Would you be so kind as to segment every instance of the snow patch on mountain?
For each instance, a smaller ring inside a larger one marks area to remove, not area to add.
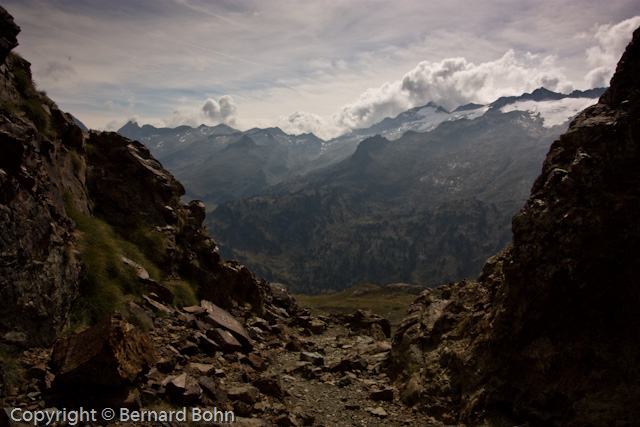
[[[539,114],[544,122],[544,126],[548,128],[563,124],[574,117],[580,112],[586,108],[597,103],[598,98],[565,98],[558,100],[548,100],[542,101],[528,100],[518,101],[501,107],[500,111],[504,113],[515,111],[528,111],[534,114]]]

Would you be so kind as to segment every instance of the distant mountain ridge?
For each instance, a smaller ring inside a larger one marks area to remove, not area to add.
[[[203,200],[210,209],[225,201],[239,199],[257,194],[268,187],[294,175],[297,171],[321,153],[323,141],[311,134],[289,135],[277,128],[259,129],[255,128],[243,132],[222,124],[212,127],[202,125],[196,129],[186,126],[175,128],[158,128],[148,125],[140,126],[134,122],[130,122],[117,131],[122,135],[141,142],[146,145],[155,157],[184,184],[187,198]]]
[[[396,140],[407,132],[429,132],[444,122],[465,119],[470,120],[481,116],[491,109],[504,108],[522,101],[542,102],[569,99],[582,99],[588,102],[601,94],[605,89],[596,89],[564,95],[541,88],[532,93],[514,97],[504,97],[489,105],[468,104],[450,112],[432,103],[411,109],[392,118],[387,118],[368,128],[355,130],[345,135],[325,142],[312,134],[290,135],[277,128],[238,130],[223,124],[211,127],[203,125],[196,128],[181,126],[174,128],[161,128],[129,122],[119,129],[118,133],[133,140],[138,140],[147,146],[153,155],[184,184],[187,198],[203,200],[210,211],[223,202],[237,200],[271,191],[270,187],[310,172],[336,163],[352,155],[360,142],[371,136],[380,135],[390,140]],[[564,122],[585,107],[578,104],[567,112],[554,106],[554,115],[560,110],[560,121]],[[537,106],[525,105],[535,110]]]

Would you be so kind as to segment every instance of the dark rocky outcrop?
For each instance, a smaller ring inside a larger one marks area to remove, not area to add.
[[[158,275],[170,282],[185,281],[197,285],[198,295],[226,309],[239,308],[260,313],[273,303],[272,288],[239,263],[221,259],[216,245],[203,225],[205,205],[197,200],[184,205],[180,200],[185,188],[151,156],[147,148],[115,133],[103,132],[83,132],[69,115],[62,112],[32,83],[29,62],[9,52],[0,66],[0,214],[3,226],[0,232],[0,329],[0,334],[5,340],[26,345],[50,345],[57,339],[67,321],[73,302],[89,288],[106,286],[99,282],[87,285],[92,272],[79,242],[87,231],[77,224],[77,218],[98,218],[120,239],[134,244],[161,271]],[[3,9],[0,14],[3,21],[0,49],[10,49],[18,45],[15,36],[20,30]],[[149,292],[155,292],[167,299],[173,295],[156,282],[140,279]],[[136,263],[129,260],[127,268],[139,269]],[[284,299],[277,296],[276,306]]]
[[[636,348],[640,330],[638,319],[640,263],[638,257],[640,249],[640,139],[640,30],[636,32],[618,66],[609,90],[602,96],[599,103],[581,113],[566,132],[551,147],[525,207],[513,218],[513,243],[488,261],[477,281],[458,282],[421,294],[394,336],[391,370],[401,385],[401,396],[406,403],[413,404],[442,422],[475,425],[487,423],[542,425],[633,425],[640,416],[639,406],[640,356]]]
[[[0,62],[3,62],[10,51],[18,45],[17,36],[20,32],[20,28],[15,23],[12,16],[3,8],[0,5]]]
[[[71,120],[33,87],[29,64],[18,56],[11,54],[3,54],[4,59],[0,65],[0,177],[0,299],[0,336],[11,342],[39,344],[51,344],[65,324],[71,304],[76,296],[79,283],[80,263],[74,252],[73,224],[65,214],[62,195],[65,190],[80,195],[84,194],[81,177],[72,175],[73,145],[80,143],[79,133],[69,134],[66,143],[55,143],[41,131],[64,133],[71,126]],[[11,17],[1,9],[3,47],[10,49],[18,45],[13,40],[18,31]],[[55,116],[55,124],[50,122]]]

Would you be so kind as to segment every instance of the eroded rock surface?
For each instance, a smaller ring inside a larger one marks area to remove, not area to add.
[[[403,400],[445,423],[476,425],[484,422],[538,425],[632,425],[640,417],[638,383],[640,379],[640,354],[636,350],[640,329],[637,313],[640,302],[640,288],[636,285],[640,272],[640,140],[640,31],[636,31],[607,90],[598,104],[585,110],[573,121],[568,131],[552,145],[526,206],[513,218],[513,240],[510,246],[487,262],[478,281],[463,281],[425,292],[417,299],[395,335],[391,371],[399,381]]]

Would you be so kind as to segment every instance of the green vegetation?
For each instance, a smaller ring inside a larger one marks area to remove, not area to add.
[[[148,224],[141,221],[138,221],[128,234],[126,238],[140,249],[147,259],[156,264],[160,264],[164,261],[164,257],[166,246],[166,242],[164,237],[162,234],[151,229]]]
[[[164,284],[174,293],[174,305],[181,307],[195,305],[199,305],[199,300],[196,295],[196,291],[193,286],[189,282],[183,281],[169,281]]]
[[[12,107],[6,101],[1,110],[7,112],[18,110],[23,112],[27,118],[33,122],[39,132],[51,138],[56,137],[50,124],[51,119],[49,114],[43,107],[43,103],[54,105],[46,96],[46,92],[37,90],[29,69],[29,63],[15,53],[9,53],[14,65],[12,69],[14,76],[14,83],[20,99]]]
[[[102,220],[82,213],[73,204],[70,195],[65,195],[65,208],[67,213],[75,222],[79,231],[79,249],[84,268],[80,294],[71,315],[71,322],[75,324],[84,325],[93,323],[116,310],[122,309],[127,294],[140,295],[143,291],[143,286],[138,278],[136,269],[122,261],[123,256],[145,267],[152,279],[159,280],[159,269],[154,263],[148,260],[141,249],[135,244],[118,235],[109,224]]]
[[[86,166],[84,159],[75,149],[72,149],[69,153],[74,174],[82,174]]]
[[[396,289],[368,284],[361,284],[341,292],[329,295],[294,295],[300,307],[308,308],[318,312],[322,312],[330,314],[351,313],[358,309],[370,310],[379,315],[389,319],[394,330],[405,316],[409,305],[415,300],[416,295],[396,291]]]
[[[26,99],[20,103],[21,110],[25,112],[26,116],[34,123],[38,131],[43,134],[47,134],[49,129],[50,122],[50,118],[49,116],[42,107],[40,99]]]
[[[164,254],[166,247],[166,240],[162,233],[156,231],[141,220],[124,235],[119,234],[104,220],[80,212],[74,204],[72,195],[65,193],[65,209],[70,218],[76,223],[78,230],[78,246],[84,269],[79,298],[75,303],[71,314],[70,331],[75,331],[94,323],[115,311],[123,311],[127,302],[138,299],[146,290],[143,283],[139,278],[137,269],[122,260],[126,258],[143,267],[152,279],[161,283],[174,293],[174,304],[180,307],[198,304],[197,286],[187,281],[173,280],[164,280],[164,274],[160,266],[164,261]],[[128,320],[139,326],[145,326],[132,314]]]
[[[21,380],[24,375],[23,369],[16,355],[18,350],[4,343],[0,343],[0,369],[4,369],[3,382],[3,390],[0,390],[0,395],[4,395],[6,392],[10,392],[15,386],[21,383]]]

